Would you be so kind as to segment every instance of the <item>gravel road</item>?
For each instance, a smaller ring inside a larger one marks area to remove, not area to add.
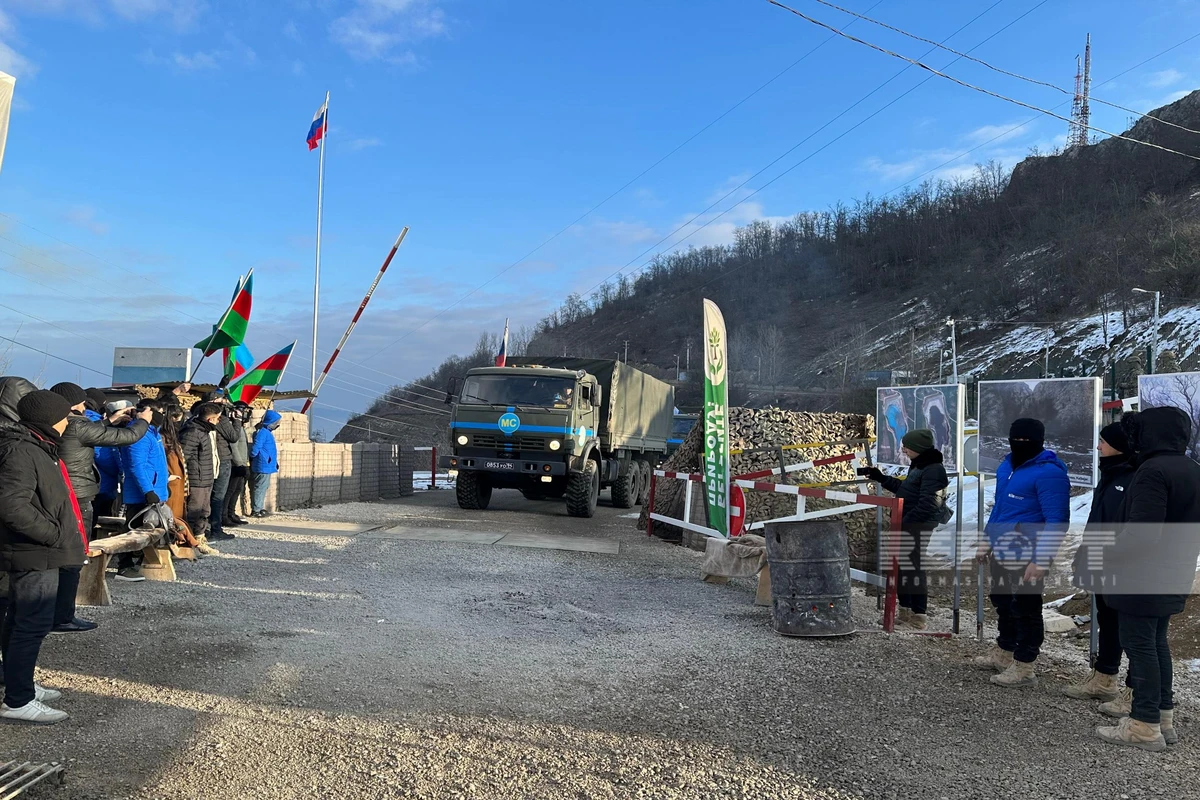
[[[64,690],[71,721],[50,729],[3,728],[0,758],[66,761],[70,784],[35,796],[80,800],[139,799],[430,798],[1103,798],[1193,796],[1197,780],[1196,676],[1181,670],[1181,744],[1160,755],[1114,749],[1092,735],[1102,718],[1090,706],[1061,697],[1060,687],[1084,669],[1078,642],[1053,641],[1038,688],[1021,692],[995,687],[965,662],[980,649],[971,638],[938,640],[874,632],[874,601],[858,599],[860,635],[834,641],[784,639],[770,632],[768,610],[754,607],[749,582],[709,585],[698,580],[699,555],[638,534],[627,514],[604,506],[591,522],[567,518],[559,503],[529,503],[514,492],[498,492],[489,512],[460,512],[450,492],[430,492],[397,502],[326,507],[246,532],[217,558],[181,566],[177,584],[114,585],[115,606],[90,610],[103,627],[95,633],[51,637],[43,652],[41,681]],[[396,525],[605,538],[620,543],[618,555],[379,538],[364,528]]]

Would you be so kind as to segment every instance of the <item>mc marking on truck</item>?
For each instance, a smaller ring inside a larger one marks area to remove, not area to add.
[[[510,435],[518,430],[521,424],[520,419],[516,414],[509,412],[499,417],[498,426],[506,435]]]

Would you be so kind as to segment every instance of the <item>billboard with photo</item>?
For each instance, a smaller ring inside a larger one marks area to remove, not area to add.
[[[965,387],[960,384],[940,385],[878,387],[877,392],[876,419],[877,435],[877,462],[882,465],[907,467],[910,461],[901,449],[901,441],[908,431],[927,428],[933,432],[936,448],[943,453],[945,467],[948,473],[955,474],[961,470],[965,401]]]
[[[1011,423],[1018,418],[1033,418],[1042,421],[1046,429],[1045,448],[1053,450],[1066,465],[1072,485],[1095,487],[1098,471],[1098,454],[1096,448],[1101,422],[1101,405],[1102,387],[1100,378],[1061,378],[1034,380],[985,381],[979,382],[979,467],[981,472],[993,475],[1009,451],[1008,434]]]
[[[1140,375],[1138,379],[1138,406],[1139,410],[1157,407],[1177,407],[1189,415],[1192,421],[1192,437],[1186,454],[1193,459],[1200,460],[1200,372]]]

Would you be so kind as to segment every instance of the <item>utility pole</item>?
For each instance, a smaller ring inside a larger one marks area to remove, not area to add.
[[[675,354],[674,356],[676,364],[676,380],[679,381],[680,363],[680,358],[679,354]]]
[[[685,365],[686,371],[690,373],[690,339],[686,341],[686,360]]]
[[[760,386],[762,385],[762,359],[760,355],[756,355],[757,365],[757,381]]]
[[[1135,293],[1150,294],[1154,294],[1154,308],[1149,359],[1147,363],[1147,370],[1150,375],[1156,373],[1156,365],[1158,345],[1158,335],[1160,323],[1160,305],[1161,293],[1158,291],[1152,291],[1134,287],[1132,291]]]
[[[941,384],[944,382],[944,364],[945,350],[939,344],[939,362],[938,383]]]
[[[624,339],[624,361],[627,365],[628,361],[628,351],[629,341]]]
[[[947,318],[946,323],[950,329],[950,336],[952,351],[952,363],[951,365],[952,371],[951,384],[957,384],[959,380],[957,357],[956,334],[956,324],[954,318]]]

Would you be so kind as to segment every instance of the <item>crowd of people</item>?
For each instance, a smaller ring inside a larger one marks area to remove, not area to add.
[[[1195,583],[1200,545],[1200,465],[1186,455],[1194,423],[1180,408],[1162,407],[1129,414],[1101,429],[1098,450],[1100,473],[1085,530],[1072,565],[1072,580],[1095,596],[1099,646],[1088,678],[1063,689],[1068,697],[1101,701],[1097,710],[1119,721],[1096,729],[1105,742],[1158,752],[1177,742],[1168,633],[1171,617],[1182,612]],[[1062,549],[1070,523],[1070,484],[1066,466],[1045,444],[1045,425],[1038,419],[1013,420],[1009,434],[1010,451],[997,469],[995,499],[975,559],[989,566],[992,605],[998,620],[998,637],[990,652],[975,659],[976,667],[993,672],[992,684],[1018,689],[1038,685],[1035,668],[1045,637],[1043,610],[1046,575]],[[920,563],[931,532],[950,517],[945,506],[948,477],[929,430],[912,430],[901,443],[912,464],[903,481],[872,467],[864,473],[904,500],[898,596],[900,624],[920,631],[927,627],[928,578]],[[1123,653],[1129,659],[1124,688],[1117,683]]]
[[[157,399],[110,402],[103,391],[63,382],[43,391],[21,377],[0,377],[0,652],[3,693],[0,721],[53,725],[69,716],[52,706],[62,693],[35,683],[34,672],[42,643],[47,634],[88,632],[99,626],[76,615],[76,594],[100,517],[123,517],[128,528],[164,528],[174,543],[191,547],[202,556],[217,553],[210,543],[237,538],[230,529],[248,523],[236,513],[239,505],[246,514],[246,486],[251,484],[250,517],[265,517],[269,486],[278,466],[274,433],[282,416],[268,409],[250,436],[251,409],[245,403],[231,403],[217,391],[185,411],[179,397],[191,388],[185,385]],[[144,581],[138,552],[119,556],[114,579],[126,582]]]

